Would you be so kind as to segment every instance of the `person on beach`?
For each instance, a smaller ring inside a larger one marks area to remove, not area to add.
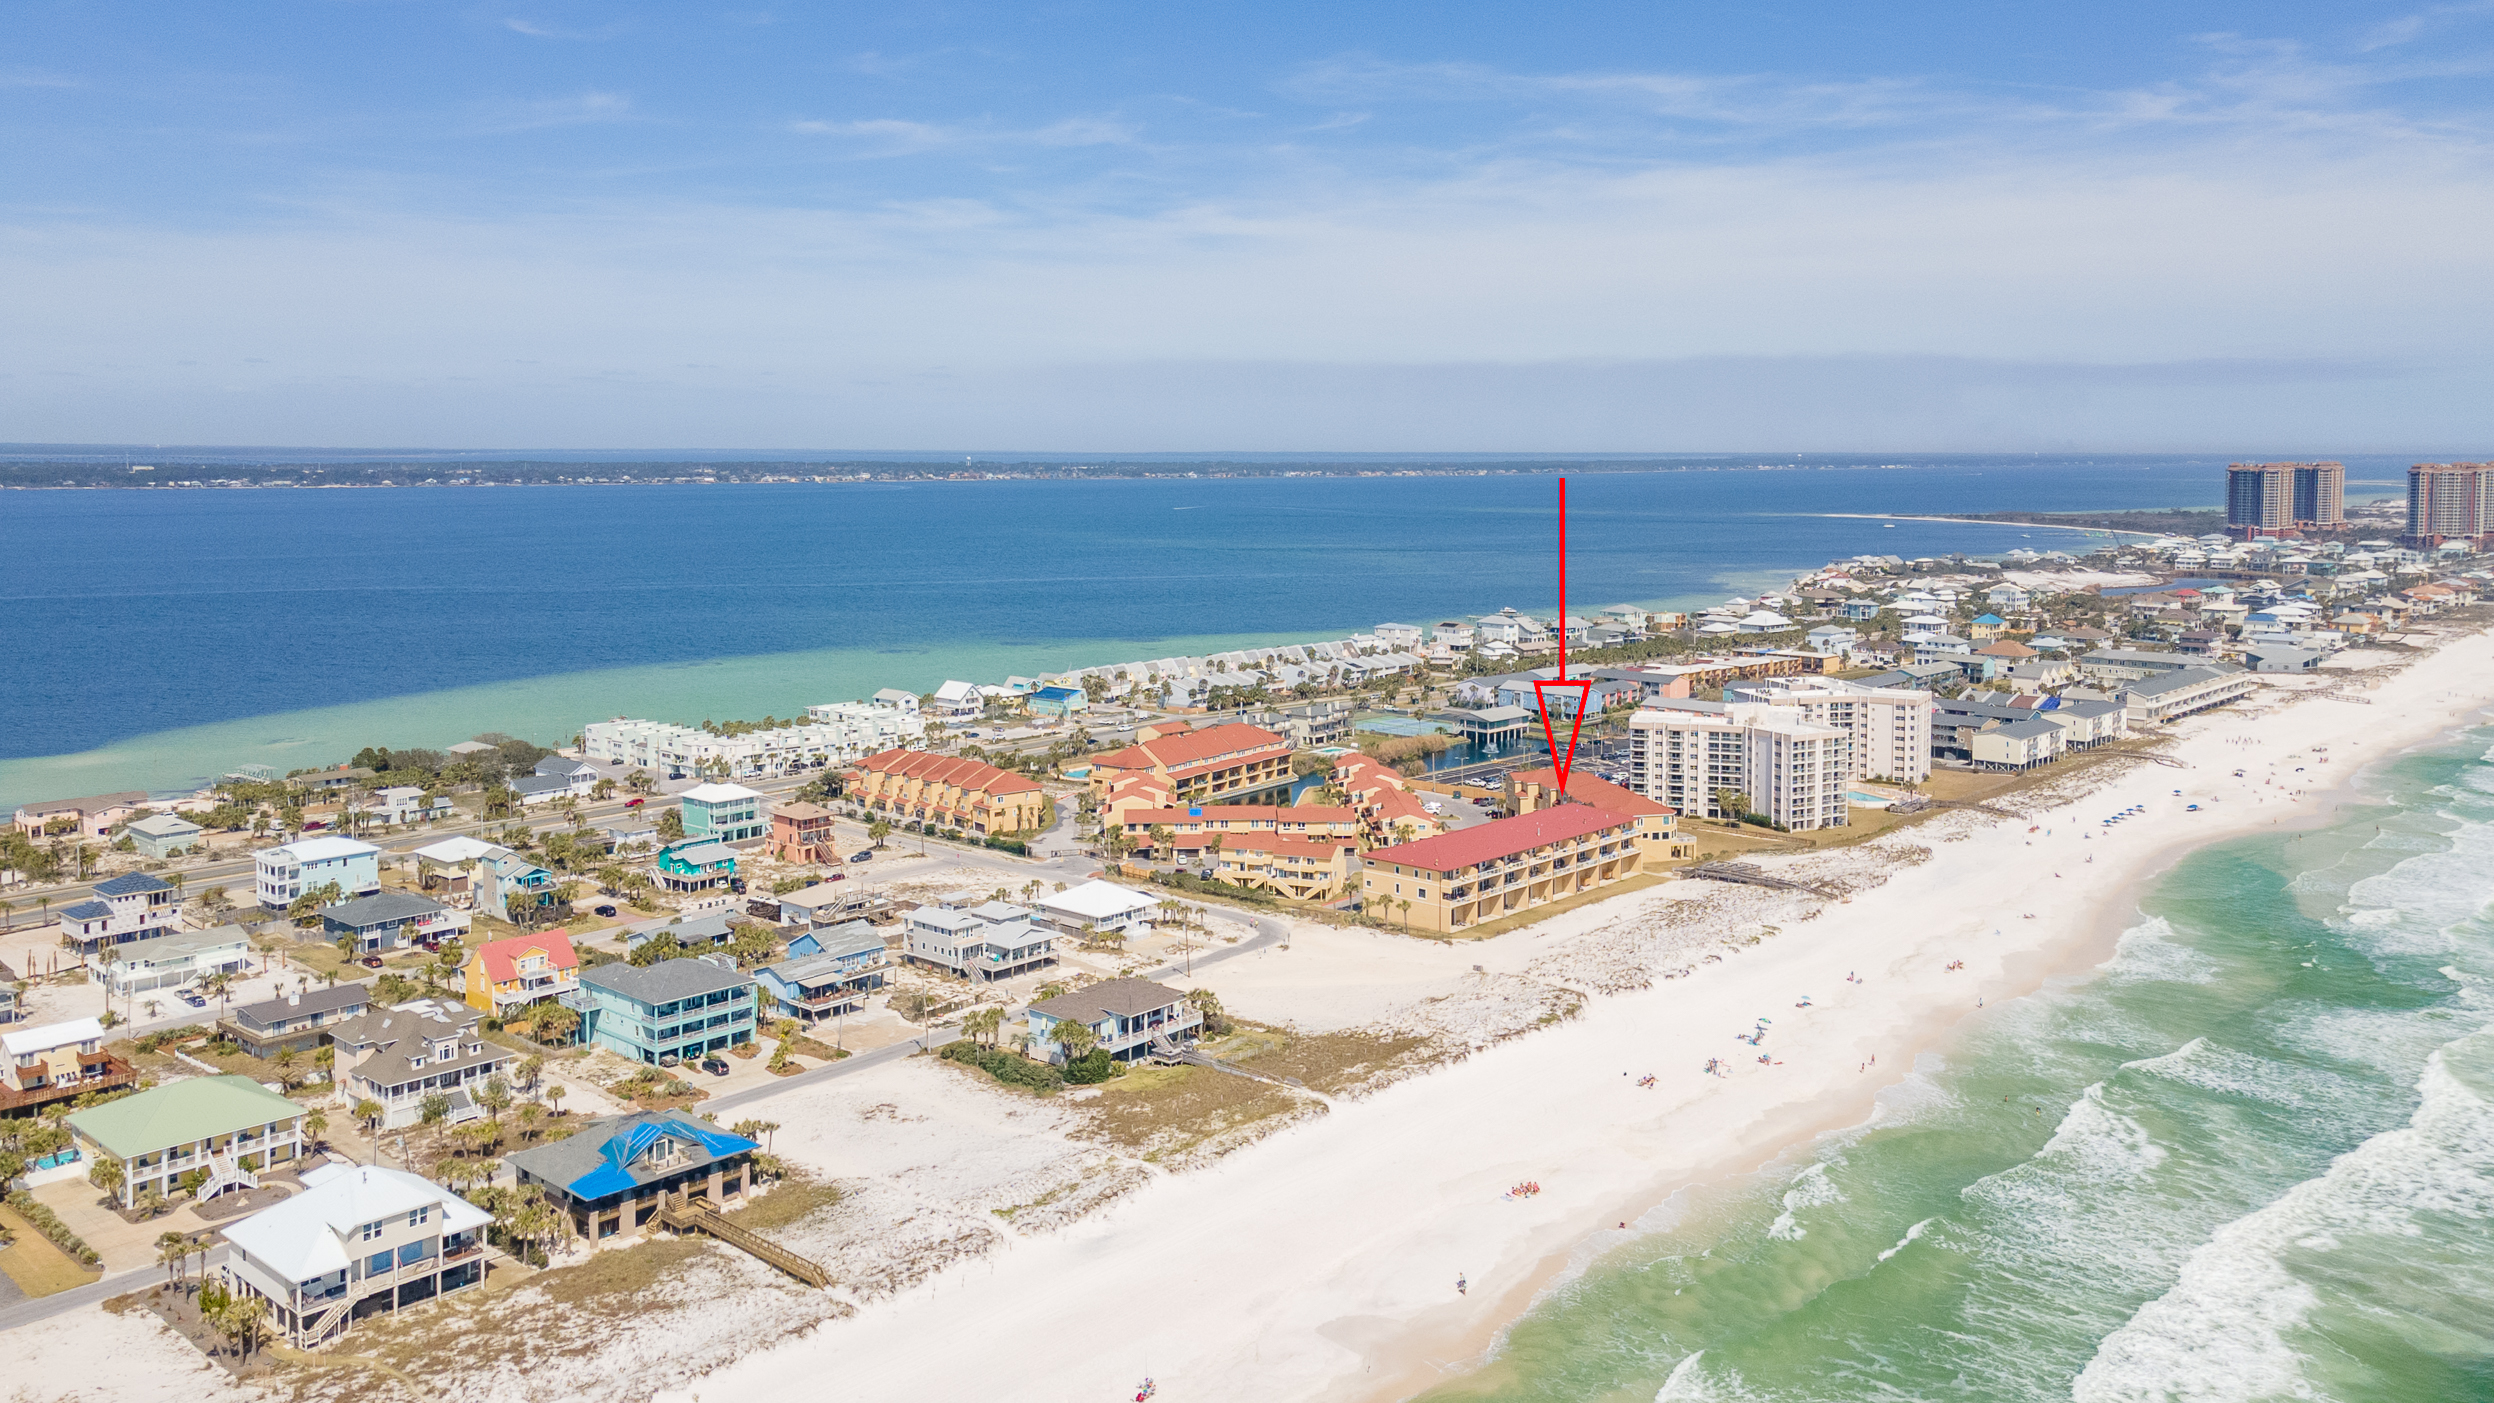
[[[1459,1296],[1468,1296],[1468,1282],[1464,1274],[1459,1273],[1456,1283]]]

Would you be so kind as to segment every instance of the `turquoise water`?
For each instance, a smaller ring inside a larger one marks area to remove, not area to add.
[[[1381,622],[1557,604],[1557,482],[1546,476],[1467,476],[395,489],[0,493],[0,554],[52,565],[0,580],[10,648],[0,684],[0,804],[179,782],[246,762],[297,767],[343,760],[363,746],[441,746],[491,728],[551,743],[616,713],[689,721],[791,714],[808,704],[1072,666],[1348,635]],[[1863,549],[1915,554],[2080,544],[2079,535],[2005,524],[1871,521],[1822,513],[2165,505],[2213,499],[2219,463],[2163,458],[1815,466],[1807,470],[1604,473],[1572,484],[1569,573],[1573,605],[1710,603]]]
[[[1824,1139],[1763,1175],[1679,1195],[1515,1326],[1492,1365],[1430,1399],[1571,1400],[2079,1400],[2441,1400],[2494,1398],[2494,780],[2492,728],[2367,776],[2382,805],[2312,834],[2236,841],[2190,856],[2156,887],[2107,966],[1992,1010],[1883,1096],[1871,1123]]]

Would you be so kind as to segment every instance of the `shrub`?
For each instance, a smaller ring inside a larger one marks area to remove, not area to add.
[[[1017,855],[1028,855],[1028,845],[1023,840],[1003,837],[991,836],[984,840],[987,847],[1000,850]]]
[[[100,1264],[99,1256],[60,1221],[50,1208],[23,1191],[8,1193],[5,1200],[8,1206],[30,1222],[60,1249],[84,1265],[95,1266]]]
[[[988,1048],[964,1039],[946,1045],[938,1054],[941,1058],[977,1067],[1001,1082],[1021,1086],[1043,1093],[1052,1092],[1068,1079],[1055,1068],[1045,1063],[1016,1056],[998,1049]]]
[[[1095,1048],[1084,1055],[1069,1062],[1062,1072],[1066,1082],[1074,1084],[1094,1084],[1107,1081],[1123,1071],[1105,1049]]]

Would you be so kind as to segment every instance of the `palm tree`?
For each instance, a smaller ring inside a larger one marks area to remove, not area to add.
[[[562,1114],[560,1104],[566,1094],[566,1088],[560,1083],[548,1085],[545,1094],[545,1099],[554,1107],[554,1112],[558,1117]]]
[[[1408,914],[1412,904],[1408,897],[1395,902],[1403,921],[1407,934],[1410,928]]]
[[[1049,1031],[1048,1038],[1060,1047],[1068,1064],[1087,1054],[1098,1046],[1099,1038],[1093,1027],[1073,1019],[1064,1019],[1056,1022]]]
[[[321,1147],[329,1123],[324,1110],[316,1107],[306,1116],[303,1126],[304,1133],[311,1138],[315,1148]]]
[[[420,1102],[420,1121],[422,1125],[434,1128],[437,1147],[443,1132],[439,1129],[448,1118],[449,1104],[445,1094],[437,1091],[426,1094]]]
[[[156,1241],[157,1264],[168,1269],[168,1284],[180,1285],[191,1248],[190,1240],[181,1233],[169,1230],[162,1233]]]

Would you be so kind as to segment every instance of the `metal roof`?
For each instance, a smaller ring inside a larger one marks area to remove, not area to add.
[[[226,1075],[177,1081],[72,1114],[67,1121],[74,1130],[119,1158],[131,1157],[306,1114],[304,1107],[267,1089],[246,1076]]]
[[[620,962],[601,965],[582,973],[581,984],[607,989],[639,1003],[656,1005],[723,990],[749,986],[752,982],[746,975],[702,960],[677,958],[641,968]]]

